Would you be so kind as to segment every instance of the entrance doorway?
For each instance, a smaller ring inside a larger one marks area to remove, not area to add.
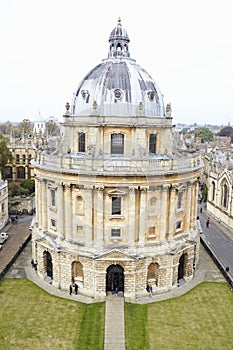
[[[106,273],[106,292],[116,292],[116,290],[123,292],[124,292],[124,270],[121,265],[116,264],[118,265],[111,265],[107,268]]]
[[[53,266],[51,254],[47,251],[45,253],[45,263],[47,276],[49,276],[52,280],[53,278]]]
[[[178,275],[177,281],[179,284],[179,281],[183,280],[184,276],[185,268],[186,258],[186,254],[182,254],[179,260]]]

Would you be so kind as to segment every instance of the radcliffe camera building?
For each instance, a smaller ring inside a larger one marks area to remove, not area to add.
[[[108,58],[104,59],[85,76],[74,93],[71,105],[67,104],[61,127],[60,141],[55,145],[47,144],[44,148],[37,151],[34,162],[36,187],[36,219],[32,235],[33,257],[38,263],[38,275],[58,288],[67,289],[71,281],[77,281],[80,293],[91,296],[97,299],[105,297],[107,293],[118,289],[127,298],[132,300],[145,293],[148,282],[153,287],[153,291],[160,293],[177,287],[181,281],[188,283],[193,277],[193,267],[199,260],[199,234],[196,222],[197,212],[198,184],[201,166],[199,155],[177,149],[173,137],[173,128],[170,103],[164,108],[163,96],[157,84],[147,72],[136,63],[130,56],[128,35],[120,21],[110,34]]]

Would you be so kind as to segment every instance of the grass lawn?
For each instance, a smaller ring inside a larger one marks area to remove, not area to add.
[[[102,350],[104,341],[104,327],[105,303],[101,303],[88,305],[52,296],[28,280],[26,279],[4,279],[0,284],[0,350],[44,350],[46,349],[53,350],[57,349],[72,350],[76,349],[81,350]]]
[[[195,350],[231,350],[233,347],[233,293],[231,292],[227,283],[208,283],[206,282],[199,285],[192,290],[181,297],[155,303],[144,305],[137,305],[125,303],[126,335],[126,340],[127,350]]]

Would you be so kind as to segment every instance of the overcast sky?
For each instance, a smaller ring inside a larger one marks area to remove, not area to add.
[[[113,1],[109,0],[90,1],[66,0],[0,0],[0,41],[1,45],[0,66],[0,122],[11,121],[22,121],[25,117],[33,121],[40,115],[46,118],[54,116],[60,119],[65,111],[65,104],[72,101],[73,94],[82,78],[108,55],[108,39],[111,31],[117,24],[118,16],[122,21],[122,25],[128,33],[130,40],[129,51],[132,58],[151,75],[158,84],[164,96],[165,104],[171,102],[174,123],[208,123],[222,125],[233,124],[233,33],[232,0],[198,0],[194,1],[182,0]]]

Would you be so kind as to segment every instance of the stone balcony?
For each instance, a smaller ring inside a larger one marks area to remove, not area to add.
[[[161,175],[169,173],[173,173],[182,172],[200,169],[203,166],[201,162],[199,154],[188,154],[184,157],[172,157],[158,155],[139,157],[119,155],[120,156],[100,155],[96,157],[84,154],[85,153],[74,153],[54,155],[50,155],[43,152],[37,154],[36,159],[32,161],[34,166],[46,170],[69,172],[75,174],[76,172],[86,174],[92,173],[99,174],[116,174],[155,175]]]

